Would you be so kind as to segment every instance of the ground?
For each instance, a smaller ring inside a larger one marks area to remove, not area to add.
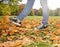
[[[60,46],[60,16],[50,16],[49,19],[48,24],[49,24],[48,28],[40,30],[34,30],[35,26],[36,28],[37,26],[42,24],[42,16],[29,16],[25,18],[22,22],[22,25],[24,26],[20,27],[16,26],[10,22],[10,19],[9,21],[8,16],[3,16],[5,17],[0,17],[1,18],[0,21],[0,47],[4,47],[2,46],[7,47],[57,47]],[[57,46],[57,45],[58,45],[59,46]]]

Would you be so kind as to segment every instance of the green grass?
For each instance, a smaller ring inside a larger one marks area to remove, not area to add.
[[[33,43],[29,45],[24,45],[21,47],[52,47],[52,45],[47,43],[39,42],[40,43],[35,42],[37,43]]]
[[[28,16],[25,18],[32,19],[36,18],[40,19],[44,16]],[[49,16],[49,18],[54,18],[52,19],[59,18],[60,18],[60,16]]]
[[[0,20],[2,17],[4,16],[0,16]]]
[[[30,19],[42,19],[43,16],[28,16],[25,18]],[[58,18],[59,20],[60,16],[51,16],[48,18],[53,19]],[[4,16],[0,16],[0,20],[2,17]],[[13,17],[15,16],[10,16]]]

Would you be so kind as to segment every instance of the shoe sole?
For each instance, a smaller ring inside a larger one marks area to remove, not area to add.
[[[17,26],[21,26],[21,24],[15,22],[11,22]]]

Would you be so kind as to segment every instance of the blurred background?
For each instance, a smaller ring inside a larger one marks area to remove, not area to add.
[[[0,16],[2,16],[6,14],[9,14],[11,16],[16,16],[20,14],[18,13],[22,13],[21,12],[25,6],[27,2],[27,0],[21,0],[23,1],[19,0],[0,0]],[[60,16],[60,0],[48,0],[48,4],[50,16]],[[33,8],[30,13],[29,16],[42,16],[42,10],[41,9],[40,0],[35,0],[35,2]]]

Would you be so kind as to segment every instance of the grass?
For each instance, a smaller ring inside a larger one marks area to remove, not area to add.
[[[39,39],[41,37],[44,38],[45,34],[44,34],[43,30],[41,30],[42,32],[34,32],[34,30],[29,29],[28,32],[25,33],[25,31],[20,33],[24,33],[23,36],[22,36],[22,34],[18,34],[20,32],[14,34],[16,36],[13,40],[16,40],[16,37],[19,37],[19,35],[21,35],[22,37],[24,36],[28,37],[26,39],[29,37],[30,38],[32,36],[32,33],[35,36],[32,38],[35,41],[29,45],[23,45],[23,47],[53,47],[51,45],[53,45],[51,41],[49,38],[45,38],[44,41],[46,41],[45,43],[40,41],[40,39]],[[28,16],[26,17],[26,20],[30,21],[32,19],[35,22],[34,20],[37,19],[36,21],[38,21],[40,19],[44,18],[42,16]],[[55,26],[52,27],[52,26],[49,26],[48,30],[47,29],[45,30],[44,31],[49,31],[49,33],[52,33],[50,31],[55,31],[57,28]],[[53,20],[52,19],[56,19],[57,20],[57,19],[60,19],[60,16],[50,16],[49,19]],[[0,40],[4,42],[7,40],[5,36],[4,37],[0,37]],[[3,16],[0,16],[0,20]],[[11,17],[14,17],[14,16],[11,16]],[[28,24],[30,24],[29,22]],[[23,27],[22,28],[24,30]],[[35,40],[34,38],[36,38]],[[51,28],[50,27],[51,27]],[[19,31],[19,30],[18,30]],[[39,38],[38,37],[39,37]],[[48,41],[47,41],[48,40]]]
[[[25,18],[30,19],[36,19],[34,18],[38,19],[42,19],[43,16],[28,16]],[[51,16],[48,18],[53,19],[58,18],[59,20],[60,16]],[[2,17],[4,16],[0,16],[0,20]],[[15,16],[10,16],[13,17]]]
[[[25,18],[32,19],[36,18],[40,19],[44,16],[28,16]],[[49,18],[53,19],[58,18],[60,18],[60,16],[50,16]]]
[[[51,44],[41,42],[37,43],[38,42],[34,43],[33,43],[29,45],[25,45],[21,47],[51,47]]]
[[[0,20],[2,17],[4,16],[0,16]]]

